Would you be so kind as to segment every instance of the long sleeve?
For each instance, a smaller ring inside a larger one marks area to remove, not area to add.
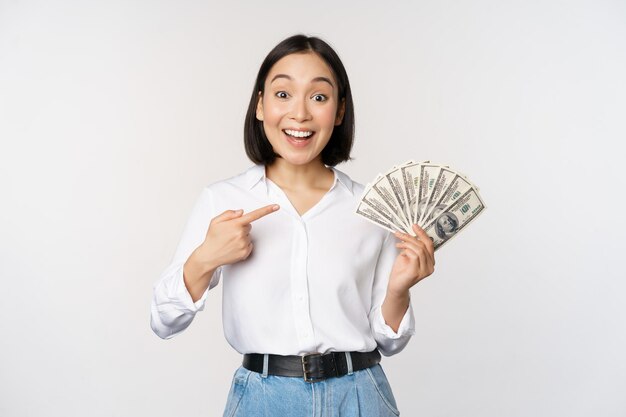
[[[221,267],[216,269],[209,286],[201,298],[194,303],[185,285],[183,277],[183,266],[191,254],[204,240],[210,221],[215,215],[210,190],[206,187],[198,198],[187,222],[172,261],[168,267],[164,270],[159,279],[153,286],[153,296],[151,306],[151,316],[150,325],[155,334],[164,339],[169,339],[186,329],[191,323],[197,312],[203,310],[208,292],[220,282]]]
[[[389,231],[383,243],[376,267],[372,293],[372,308],[369,315],[370,326],[375,340],[381,353],[386,356],[390,356],[400,352],[406,346],[410,339],[415,333],[415,321],[411,301],[409,301],[409,306],[396,332],[386,323],[383,316],[381,307],[385,297],[390,273],[398,253],[393,235]]]

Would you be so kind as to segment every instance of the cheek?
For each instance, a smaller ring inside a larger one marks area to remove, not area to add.
[[[264,114],[264,120],[266,124],[276,124],[280,117],[281,112],[277,110],[276,107],[269,107],[265,109]]]
[[[264,102],[264,119],[267,124],[276,124],[285,114],[288,110],[286,104],[287,103],[283,103],[272,101]]]
[[[333,128],[336,117],[336,106],[330,106],[330,105],[322,108],[316,109],[315,113],[315,117],[321,126],[322,125],[327,126]]]

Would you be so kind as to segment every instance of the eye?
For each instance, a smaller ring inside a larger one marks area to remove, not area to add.
[[[288,94],[284,91],[279,91],[274,95],[277,97],[283,99],[288,97]]]
[[[323,102],[327,100],[327,96],[323,94],[317,94],[313,96],[313,100],[319,102]]]

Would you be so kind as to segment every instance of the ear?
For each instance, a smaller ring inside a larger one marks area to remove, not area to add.
[[[345,98],[343,98],[338,108],[336,117],[335,122],[335,126],[337,126],[341,124],[342,123],[345,112]]]
[[[264,116],[263,111],[263,102],[262,104],[263,97],[261,91],[259,91],[258,95],[258,99],[256,109],[256,116],[257,120],[262,121],[263,121]]]

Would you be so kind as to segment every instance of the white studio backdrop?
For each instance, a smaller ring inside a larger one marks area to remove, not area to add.
[[[515,1],[319,2],[97,1],[34,1],[0,0],[0,284],[0,415],[10,417],[51,416],[220,416],[239,356],[224,340],[221,323],[221,286],[211,292],[206,308],[183,334],[164,342],[148,328],[152,285],[170,260],[192,206],[204,185],[237,174],[249,166],[241,140],[244,115],[258,67],[268,51],[282,39],[297,32],[320,36],[334,46],[348,68],[358,123],[353,162],[337,166],[362,184],[406,158],[444,162],[464,172],[479,186],[489,208],[470,228],[437,253],[437,272],[412,289],[418,331],[403,353],[382,360],[403,416],[526,417],[618,417],[626,415],[626,284],[622,252],[625,236],[623,155],[626,136],[626,3],[622,1]]]

